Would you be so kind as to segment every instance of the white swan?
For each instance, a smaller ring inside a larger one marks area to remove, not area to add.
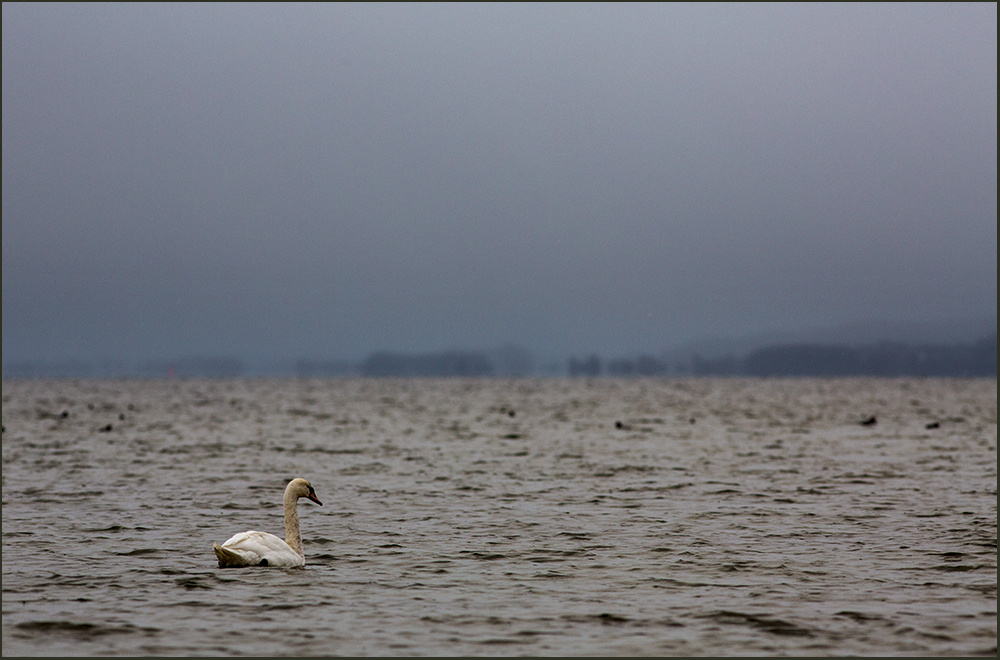
[[[253,566],[300,567],[305,565],[297,507],[297,502],[300,497],[304,497],[322,506],[311,485],[306,479],[295,478],[286,486],[283,498],[286,537],[284,541],[272,534],[256,531],[249,531],[236,534],[221,545],[213,544],[220,568]]]

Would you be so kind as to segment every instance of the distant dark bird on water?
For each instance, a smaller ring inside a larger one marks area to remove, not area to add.
[[[867,419],[862,421],[861,425],[867,426],[871,426],[876,425],[877,421],[875,416],[872,416]]]
[[[925,427],[927,429],[936,429],[940,427],[940,423],[936,421],[926,424]]]

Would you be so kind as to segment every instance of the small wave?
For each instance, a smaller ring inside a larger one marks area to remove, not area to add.
[[[533,640],[526,638],[520,639],[516,638],[512,639],[506,638],[489,638],[491,639],[480,640],[474,643],[482,645],[514,645],[532,643]]]
[[[265,611],[271,611],[294,610],[313,606],[312,602],[304,603],[289,603],[266,603],[259,606],[259,609]]]
[[[310,562],[315,561],[335,561],[340,558],[336,555],[322,553],[324,554],[310,554],[308,558]]]
[[[599,623],[603,625],[621,625],[631,623],[631,619],[625,616],[605,612],[605,613],[585,615],[562,615],[563,620],[575,623]]]
[[[745,624],[776,635],[787,636],[801,636],[805,637],[812,636],[813,632],[809,629],[780,619],[770,617],[731,611],[720,611],[706,617],[727,624]]]
[[[180,587],[190,590],[208,590],[213,588],[212,586],[204,583],[201,579],[188,577],[175,580],[175,584]]]
[[[488,553],[476,551],[463,551],[461,553],[469,556],[474,559],[485,560],[495,560],[508,558],[506,557],[508,556],[500,553]]]
[[[977,564],[973,565],[969,564],[943,564],[937,566],[929,567],[933,570],[948,572],[970,572],[983,569],[992,571],[995,575],[996,571],[996,564]]]
[[[588,532],[561,532],[556,535],[570,538],[574,540],[589,540],[593,535]]]
[[[135,626],[130,624],[116,626],[66,621],[32,621],[19,623],[14,626],[18,637],[27,637],[57,635],[62,634],[85,640],[107,635],[130,634],[137,634],[154,635],[159,633],[161,629]]]
[[[859,623],[871,621],[881,621],[886,619],[883,616],[875,614],[869,614],[861,612],[851,611],[841,611],[834,614],[837,616],[849,618]]]
[[[113,554],[121,556],[138,556],[158,554],[160,551],[160,549],[150,548],[139,548],[124,552],[117,552]]]
[[[92,528],[87,528],[82,531],[90,533],[111,532],[115,533],[127,530],[129,528],[119,525],[115,524],[104,527]]]

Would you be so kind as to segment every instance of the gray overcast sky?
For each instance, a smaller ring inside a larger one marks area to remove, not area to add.
[[[997,4],[965,5],[340,5],[50,5],[2,4],[3,115],[2,288],[3,359],[147,359],[196,354],[357,359],[376,349],[431,351],[517,343],[544,354],[654,352],[702,335],[733,335],[871,319],[916,320],[997,316]]]

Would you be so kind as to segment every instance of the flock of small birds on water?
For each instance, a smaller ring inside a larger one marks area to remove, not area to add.
[[[632,425],[617,419],[614,426],[618,430],[628,431],[633,429]],[[877,424],[877,417],[873,415],[859,422],[863,426],[873,426]],[[507,415],[512,418],[516,416],[515,410],[506,406],[501,406],[500,412]],[[925,425],[925,429],[931,430],[940,428],[940,422],[934,421]],[[114,427],[110,422],[99,428],[99,432],[111,432]],[[63,410],[57,417],[63,419],[70,417],[69,411]],[[127,418],[124,413],[120,413],[118,416],[119,421],[123,421]],[[689,419],[689,424],[695,424],[697,419],[693,417]],[[2,428],[2,432],[6,432],[5,424]],[[130,404],[128,409],[132,410],[133,406]],[[89,408],[93,409],[92,404]]]

